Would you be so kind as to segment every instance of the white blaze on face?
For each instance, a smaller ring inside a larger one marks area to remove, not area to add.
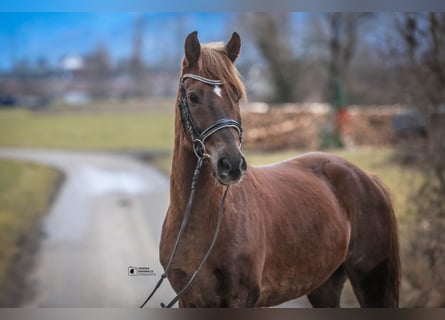
[[[221,90],[220,86],[216,85],[215,86],[213,92],[218,96],[221,98],[222,98],[221,91]]]

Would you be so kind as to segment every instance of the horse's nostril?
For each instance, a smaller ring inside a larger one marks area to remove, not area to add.
[[[225,158],[221,158],[218,162],[218,167],[219,171],[226,173],[228,173],[232,168],[231,163]]]
[[[246,171],[247,169],[247,165],[246,161],[244,157],[241,158],[241,163],[240,168],[242,171]]]

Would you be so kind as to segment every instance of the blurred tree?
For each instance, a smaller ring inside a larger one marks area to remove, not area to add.
[[[344,108],[348,105],[347,94],[345,86],[348,69],[357,46],[359,29],[360,25],[367,19],[373,16],[371,13],[336,13],[327,13],[322,16],[328,30],[327,40],[329,51],[328,64],[329,89],[327,97],[333,109],[334,121],[333,132],[324,138],[324,146],[327,147],[332,145],[338,147],[343,145],[341,134],[345,112]]]
[[[94,51],[85,57],[84,66],[82,73],[82,77],[88,81],[88,86],[90,93],[93,97],[99,98],[103,98],[107,96],[108,92],[108,86],[110,78],[112,74],[112,69],[109,58],[109,54],[108,49],[104,44],[99,44]]]
[[[44,57],[42,56],[38,58],[36,62],[36,72],[41,75],[44,75],[50,72],[51,71],[50,66],[47,59]]]
[[[25,58],[24,58],[14,61],[14,63],[12,71],[16,76],[22,77],[27,75],[31,73],[31,66],[29,60]]]
[[[134,32],[132,42],[132,55],[129,61],[129,68],[130,74],[133,80],[133,89],[132,95],[138,97],[142,96],[144,92],[144,88],[145,68],[142,58],[143,44],[145,24],[145,15],[139,15],[135,17]]]
[[[135,79],[140,79],[143,65],[142,58],[142,53],[144,33],[145,19],[143,15],[138,15],[140,16],[135,17],[135,21],[133,38],[132,45],[132,54],[130,62],[130,69],[131,73]]]
[[[287,13],[257,13],[251,14],[241,15],[242,24],[250,35],[257,48],[264,60],[268,68],[270,85],[272,86],[270,101],[279,103],[286,102],[293,102],[301,98],[300,93],[296,91],[296,85],[299,80],[299,62],[294,52],[290,41],[292,40],[290,15]]]
[[[303,66],[300,81],[303,88],[303,93],[313,92],[312,96],[317,97],[317,101],[326,101],[334,105],[377,105],[394,104],[400,102],[401,93],[396,84],[399,82],[395,70],[395,65],[391,63],[391,55],[387,51],[388,43],[385,39],[390,35],[394,35],[393,28],[394,23],[393,14],[387,13],[328,13],[307,14],[299,30],[302,39],[300,60]]]
[[[426,137],[410,141],[402,146],[405,154],[415,154],[412,164],[424,172],[425,178],[420,188],[413,197],[413,206],[416,211],[414,228],[408,248],[409,258],[424,264],[424,270],[418,269],[413,270],[411,265],[406,267],[409,279],[420,292],[417,299],[413,304],[419,306],[445,306],[445,247],[445,92],[445,13],[414,13],[408,14],[396,15],[396,29],[401,44],[394,50],[400,60],[401,68],[401,80],[404,84],[410,100],[422,117],[426,132]]]
[[[346,70],[349,65],[355,49],[357,41],[357,24],[358,18],[357,14],[351,13],[329,13],[324,16],[329,27],[330,33],[328,38],[330,53],[329,65],[330,83],[330,101],[334,107],[344,107],[346,104],[346,100],[343,86]]]

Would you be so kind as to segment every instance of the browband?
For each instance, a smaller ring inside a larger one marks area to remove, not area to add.
[[[186,78],[190,78],[207,84],[214,85],[223,85],[223,82],[220,80],[214,80],[199,76],[194,74],[187,73],[182,76],[182,80],[183,82]]]

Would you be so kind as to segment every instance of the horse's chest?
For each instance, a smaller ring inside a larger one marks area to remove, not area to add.
[[[252,265],[249,255],[237,255],[237,259],[233,259],[228,253],[222,255],[212,256],[205,264],[184,296],[182,306],[209,307],[237,307],[254,306],[259,296],[259,269]],[[188,264],[182,259],[183,264],[177,265],[168,273],[168,277],[175,291],[178,292],[186,286],[196,269],[194,264]]]
[[[307,294],[319,286],[323,281],[323,277],[314,276],[314,274],[303,274],[298,270],[289,268],[286,270],[280,270],[276,269],[275,272],[265,272],[263,275],[261,285],[261,293],[256,306],[259,307],[265,307],[274,306],[297,298]]]

